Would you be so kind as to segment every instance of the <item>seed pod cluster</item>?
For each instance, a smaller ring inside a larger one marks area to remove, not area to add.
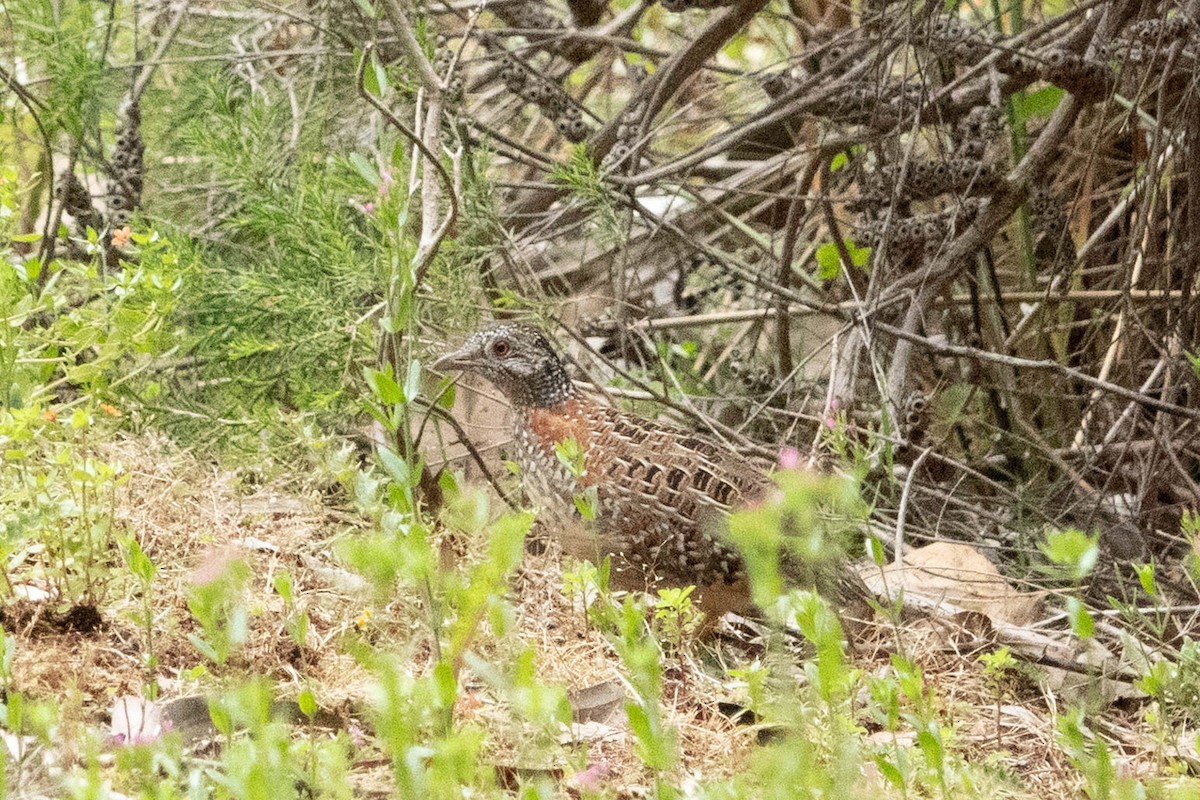
[[[947,59],[967,67],[975,65],[978,61],[999,51],[994,63],[997,70],[1016,79],[1026,81],[1037,77],[1038,60],[1030,55],[1021,51],[1004,47],[1001,39],[991,31],[972,28],[957,18],[939,16],[929,21],[925,28],[925,43],[930,50]]]
[[[1075,95],[1081,100],[1094,102],[1109,96],[1115,88],[1115,77],[1111,69],[1103,62],[1096,60],[1090,60],[1080,55],[1061,48],[1051,48],[1040,53],[1039,77]]]
[[[446,81],[446,76],[455,64],[454,57],[454,52],[449,46],[446,36],[438,36],[436,54],[434,64],[435,71],[442,80]],[[465,83],[460,70],[455,69],[455,74],[451,75],[449,80],[446,84],[445,97],[452,104],[460,104],[464,98]]]
[[[881,168],[867,180],[868,191],[889,195],[904,175],[904,182],[899,191],[899,199],[911,201],[924,200],[948,193],[976,196],[994,193],[1000,187],[1001,175],[994,166],[973,158],[952,157],[938,160],[912,160],[905,171],[903,164],[890,164]]]
[[[1039,260],[1046,260],[1051,270],[1074,261],[1075,255],[1074,243],[1068,233],[1068,220],[1063,201],[1049,185],[1038,185],[1031,189],[1029,197],[1030,216],[1036,239],[1035,243]]]
[[[700,254],[695,254],[686,265],[682,265],[673,288],[673,301],[679,310],[692,313],[708,310],[727,308],[732,304],[738,304],[748,299],[756,303],[758,298],[753,298],[745,280],[738,274]]]
[[[919,85],[909,84],[895,84],[883,87],[877,85],[861,84],[854,86],[848,86],[844,91],[833,94],[810,109],[812,113],[845,124],[860,124],[883,130],[891,129],[903,118],[910,115],[921,106],[923,91]]]
[[[502,22],[512,28],[520,30],[528,41],[547,53],[558,54],[563,50],[564,40],[561,34],[566,30],[562,21],[548,10],[544,3],[530,1],[526,2],[496,4],[490,8]]]
[[[930,396],[921,390],[914,390],[905,397],[900,409],[901,423],[901,428],[909,444],[919,446],[925,442],[930,420]]]
[[[925,28],[925,43],[930,50],[957,63],[972,64],[988,56],[996,47],[997,39],[988,32],[981,32],[952,17],[939,15],[928,22]]]
[[[635,99],[624,108],[616,133],[616,141],[601,163],[601,168],[607,172],[629,174],[635,171],[639,161],[641,123],[645,108],[645,100]]]
[[[63,210],[73,218],[77,235],[85,237],[88,228],[99,232],[103,227],[103,219],[95,207],[91,194],[84,185],[73,172],[63,172],[59,177],[56,193],[63,206]]]
[[[1128,28],[1127,33],[1129,38],[1138,40],[1149,45],[1154,45],[1171,42],[1192,36],[1195,31],[1193,24],[1187,17],[1181,14],[1177,14],[1167,19],[1147,19],[1135,23]]]
[[[974,106],[955,126],[958,141],[957,152],[962,157],[974,159],[982,159],[990,145],[1000,140],[1004,132],[1003,126],[998,108],[986,105]]]
[[[877,247],[885,244],[889,247],[908,252],[939,247],[946,238],[952,237],[975,218],[987,201],[979,198],[966,198],[961,203],[939,212],[914,215],[909,217],[875,220],[864,225],[861,230],[863,240],[868,246]]]
[[[140,109],[137,99],[127,98],[118,112],[117,136],[111,158],[111,172],[106,194],[106,201],[109,226],[115,228],[128,224],[131,214],[140,206],[144,179],[144,145],[139,132],[141,120]]]
[[[1192,62],[1200,59],[1200,34],[1192,20],[1180,13],[1166,19],[1147,19],[1134,23],[1119,36],[1109,41],[1102,47],[1101,56],[1104,60],[1125,66],[1133,64],[1141,65],[1163,62],[1176,44],[1181,42],[1185,45],[1179,54],[1184,57],[1179,65],[1181,70],[1186,70],[1189,78],[1194,67]]]
[[[575,144],[583,141],[591,134],[591,129],[582,116],[581,111],[561,87],[531,69],[510,53],[505,52],[500,59],[500,76],[509,91],[536,106],[541,114],[555,123],[556,131]]]
[[[773,371],[768,367],[756,364],[738,349],[731,351],[728,364],[731,375],[745,391],[752,394],[769,391],[774,387]]]

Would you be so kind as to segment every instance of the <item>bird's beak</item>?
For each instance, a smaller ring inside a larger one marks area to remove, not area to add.
[[[479,355],[478,349],[471,346],[465,346],[459,349],[443,355],[430,366],[431,370],[444,373],[451,370],[457,370],[468,369],[474,365]]]

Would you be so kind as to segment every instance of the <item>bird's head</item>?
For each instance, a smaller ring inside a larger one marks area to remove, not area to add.
[[[460,348],[440,357],[430,368],[438,371],[459,370],[479,374],[491,382],[517,405],[551,406],[570,396],[575,390],[560,359],[545,334],[533,326],[514,323],[503,323],[471,334]]]

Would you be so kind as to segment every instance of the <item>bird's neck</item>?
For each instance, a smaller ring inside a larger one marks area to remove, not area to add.
[[[513,397],[514,405],[523,408],[553,408],[572,398],[577,397],[577,391],[562,363],[556,357],[545,361],[538,370],[518,385]]]

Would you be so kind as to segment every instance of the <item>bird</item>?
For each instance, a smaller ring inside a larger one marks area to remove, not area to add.
[[[524,490],[566,555],[600,564],[610,558],[610,587],[621,590],[651,592],[660,588],[694,586],[693,605],[711,622],[730,612],[745,616],[755,612],[745,563],[738,549],[726,538],[728,514],[764,500],[776,486],[772,479],[718,441],[627,412],[591,398],[576,387],[550,339],[539,327],[506,321],[471,334],[460,347],[439,357],[430,367],[437,373],[456,370],[481,375],[504,394],[512,406],[515,459]],[[793,584],[814,589],[843,607],[866,593],[860,578],[842,562],[790,563],[786,559],[782,569]]]

